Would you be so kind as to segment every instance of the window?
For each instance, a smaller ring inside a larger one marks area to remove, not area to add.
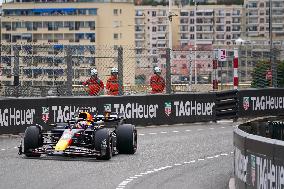
[[[188,12],[180,12],[180,16],[188,16],[189,15]]]
[[[117,16],[118,14],[118,9],[113,9],[113,15]]]
[[[80,28],[84,28],[84,22],[82,22],[76,21],[75,24],[75,30],[80,30]]]
[[[78,9],[77,12],[78,10],[78,15],[86,15],[86,9]]]
[[[152,32],[156,32],[157,28],[156,27],[152,27]]]
[[[114,33],[113,36],[114,39],[118,39],[119,36],[118,33]]]
[[[97,9],[89,9],[89,15],[97,15]]]
[[[76,33],[75,36],[75,42],[78,42],[82,39],[84,39],[84,34],[82,33]]]
[[[95,22],[89,21],[90,22],[85,22],[85,26],[90,28],[91,30],[95,30]]]
[[[15,31],[19,28],[21,28],[21,22],[12,22],[12,30]]]

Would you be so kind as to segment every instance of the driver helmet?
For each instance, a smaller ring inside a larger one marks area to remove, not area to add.
[[[86,112],[80,112],[79,114],[79,118],[81,118],[87,121],[92,121],[93,119],[92,115],[90,113]]]

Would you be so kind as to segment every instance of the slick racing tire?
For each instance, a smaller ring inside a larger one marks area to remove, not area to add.
[[[26,129],[24,137],[24,152],[26,157],[39,157],[42,155],[40,154],[36,154],[31,152],[31,150],[33,150],[37,148],[42,146],[42,139],[40,129],[36,126],[31,126]]]
[[[101,152],[101,155],[97,157],[97,159],[102,160],[107,160],[111,159],[112,155],[113,148],[112,147],[112,143],[110,135],[109,130],[105,128],[101,129],[100,129],[96,131],[95,130],[94,139],[94,145],[96,150]],[[104,150],[102,145],[106,145],[105,154],[103,155],[102,153]]]
[[[137,148],[137,131],[134,125],[128,124],[123,124],[119,126],[118,126],[116,130],[117,140],[117,144],[118,152],[124,154],[133,154],[136,152]]]

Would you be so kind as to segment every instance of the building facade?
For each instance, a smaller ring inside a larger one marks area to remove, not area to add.
[[[247,40],[265,44],[269,44],[269,9],[270,5],[268,0],[245,0],[244,3],[245,11],[244,16],[245,14],[245,28],[246,30],[245,37]],[[284,36],[284,0],[272,0],[272,33],[273,41],[277,44],[283,44]]]
[[[129,16],[134,14],[134,5],[132,1],[114,1],[116,2],[105,1],[96,2],[86,0],[82,1],[78,0],[52,1],[32,1],[16,0],[3,2],[3,12],[1,21],[2,61],[3,72],[6,76],[2,78],[2,84],[7,85],[11,85],[14,66],[14,59],[15,47],[20,48],[20,58],[19,62],[20,74],[20,80],[22,85],[30,85],[41,86],[58,84],[60,85],[66,82],[66,51],[67,48],[73,49],[71,53],[73,56],[74,84],[79,84],[90,76],[89,70],[94,67],[98,69],[100,78],[101,76],[104,82],[110,73],[111,66],[117,66],[117,62],[114,57],[118,55],[115,48],[119,46],[134,46],[134,16]],[[124,75],[124,81],[128,83],[134,83],[134,78],[133,73],[135,72],[134,61],[128,61],[124,68],[128,70]]]
[[[131,0],[108,1],[90,0],[55,0],[51,1],[41,0],[12,0],[3,1],[3,12],[1,21],[2,61],[3,73],[2,84],[11,85],[14,66],[14,46],[21,46],[20,59],[21,82],[25,85],[43,85],[64,84],[65,80],[63,76],[67,68],[64,49],[70,47],[75,49],[74,54],[74,84],[78,84],[89,76],[89,68],[98,67],[99,75],[105,82],[111,66],[118,66],[115,58],[117,54],[116,47],[123,45],[134,49],[133,58],[128,58],[124,67],[124,81],[128,84],[133,84],[137,75],[147,74],[146,79],[151,75],[153,66],[160,66],[165,73],[166,63],[165,50],[169,45],[169,14],[167,6],[135,6]],[[232,50],[235,46],[235,41],[240,37],[246,40],[264,44],[268,44],[269,34],[269,0],[245,0],[244,5],[224,5],[172,6],[171,24],[173,48],[173,73],[177,75],[176,80],[181,80],[180,74],[185,79],[189,74],[189,59],[194,64],[192,75],[207,75],[212,71],[212,59],[214,55],[213,48],[227,48]],[[272,21],[273,41],[283,43],[284,37],[284,2],[280,0],[272,0],[273,16]],[[251,79],[250,73],[254,65],[247,61],[243,72],[240,67],[241,78]],[[232,67],[228,63],[227,67],[230,79]],[[199,54],[194,53],[195,46],[200,50]],[[43,44],[49,47],[46,49],[42,49]]]

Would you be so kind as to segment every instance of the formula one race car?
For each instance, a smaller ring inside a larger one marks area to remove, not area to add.
[[[137,131],[134,125],[130,124],[125,124],[123,116],[107,112],[103,115],[95,115],[93,116],[85,110],[80,112],[72,119],[65,123],[60,123],[50,124],[53,128],[49,131],[44,131],[42,126],[39,125],[31,126],[26,129],[23,141],[24,145],[22,148],[22,141],[19,147],[19,154],[25,154],[26,157],[39,157],[43,154],[49,155],[82,156],[92,156],[98,159],[109,160],[114,155],[119,153],[130,154],[135,154],[137,147]]]

